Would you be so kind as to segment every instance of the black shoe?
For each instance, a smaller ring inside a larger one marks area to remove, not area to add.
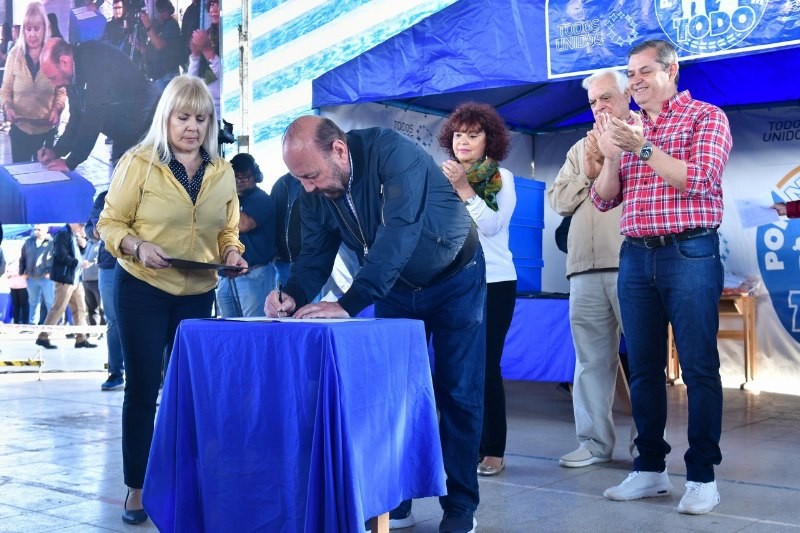
[[[95,348],[98,346],[95,344],[91,343],[87,340],[83,340],[85,341],[76,342],[75,344],[75,348]]]
[[[38,339],[35,341],[35,345],[36,344],[43,347],[47,349],[56,349],[57,347],[50,342],[49,339]]]
[[[69,333],[64,336],[69,339],[74,338],[75,338],[75,334],[73,333]]]
[[[127,502],[130,492],[126,496],[122,518],[123,522],[128,524],[137,525],[143,523],[148,520],[148,516],[144,510],[145,509],[131,510],[127,509]]]
[[[439,533],[474,533],[477,524],[472,513],[462,514],[457,515],[450,512],[445,512],[442,520],[439,526]]]

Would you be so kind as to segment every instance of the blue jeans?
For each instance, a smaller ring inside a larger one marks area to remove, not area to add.
[[[246,274],[235,278],[220,276],[216,294],[219,307],[223,317],[233,317],[242,316],[246,317],[265,316],[264,307],[267,296],[274,286],[275,272],[274,265],[270,263],[251,270]],[[236,305],[237,295],[240,308],[238,311]]]
[[[122,378],[124,375],[124,364],[115,304],[114,268],[108,269],[98,268],[98,285],[103,306],[107,329],[106,335],[108,354],[108,371],[111,376]]]
[[[722,410],[722,392],[717,337],[719,322],[718,307],[723,285],[723,270],[719,254],[719,238],[715,232],[651,250],[627,239],[621,246],[618,293],[631,373],[630,386],[633,415],[638,433],[635,443],[640,455],[634,461],[634,471],[662,471],[665,467],[665,457],[672,449],[664,439],[667,411],[665,367],[667,360],[667,326],[671,321],[688,397],[688,449],[684,457],[688,481],[709,482],[714,480],[714,466],[721,463],[720,441]]]
[[[153,435],[157,400],[165,354],[171,353],[176,331],[181,320],[193,318],[207,318],[211,316],[214,294],[213,290],[198,295],[178,296],[172,295],[136,278],[119,266],[114,271],[116,295],[115,303],[124,358],[126,381],[122,412],[122,445],[124,482],[129,488],[142,488]]]
[[[44,278],[27,278],[27,288],[29,300],[29,312],[30,310],[29,321],[30,324],[38,324],[38,320],[39,310],[43,298],[45,305],[48,310],[53,307],[55,293],[53,280]]]
[[[375,303],[375,317],[410,318],[424,321],[427,334],[432,337],[434,353],[433,383],[437,406],[440,413],[440,433],[444,465],[447,478],[447,495],[440,498],[442,509],[460,514],[475,512],[479,502],[479,490],[477,478],[477,464],[483,419],[486,332],[484,327],[486,290],[485,265],[482,248],[478,247],[475,257],[457,273],[427,288],[416,290],[407,287],[401,282],[397,282],[384,299]]]

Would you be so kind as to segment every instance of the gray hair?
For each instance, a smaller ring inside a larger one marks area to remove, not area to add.
[[[678,63],[678,56],[676,50],[672,44],[664,40],[657,39],[645,41],[637,45],[629,51],[628,58],[651,48],[656,50],[656,62],[662,65],[665,71],[669,69],[670,65]],[[677,71],[674,80],[676,87],[678,83],[679,74]]]
[[[582,85],[583,89],[588,91],[592,83],[599,79],[607,76],[611,76],[614,78],[621,93],[625,92],[627,88],[628,82],[626,74],[617,69],[605,68],[595,72],[582,81]]]
[[[172,79],[163,92],[157,105],[152,123],[140,146],[149,147],[153,149],[153,155],[158,157],[161,162],[167,164],[171,159],[168,141],[168,126],[170,115],[174,112],[184,112],[192,114],[203,114],[208,116],[208,129],[202,146],[213,160],[218,154],[218,128],[213,99],[203,79],[189,75],[181,75]]]

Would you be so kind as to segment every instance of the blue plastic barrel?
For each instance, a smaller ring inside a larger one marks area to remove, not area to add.
[[[516,207],[510,222],[509,233],[509,244],[517,274],[517,292],[522,293],[541,292],[541,274],[543,266],[542,251],[542,237],[544,225],[544,199],[545,183],[536,180],[515,176],[515,185],[517,200]]]

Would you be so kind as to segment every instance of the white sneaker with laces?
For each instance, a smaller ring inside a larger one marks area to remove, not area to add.
[[[619,485],[608,488],[604,493],[604,497],[617,501],[628,501],[642,498],[667,496],[671,493],[672,487],[666,468],[663,472],[657,472],[637,471],[631,472],[625,480]]]
[[[720,497],[715,481],[704,483],[699,482],[687,481],[685,485],[686,491],[679,504],[677,509],[680,513],[697,515],[707,513],[713,510],[720,501]]]

